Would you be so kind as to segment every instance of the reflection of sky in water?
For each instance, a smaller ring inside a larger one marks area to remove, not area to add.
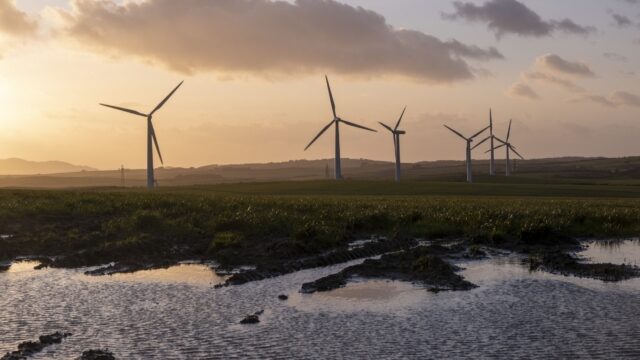
[[[108,276],[91,277],[97,281],[151,282],[172,283],[202,284],[200,285],[215,285],[224,282],[224,278],[217,275],[209,266],[193,264],[183,264],[165,269],[144,270],[132,273],[115,274]]]
[[[632,240],[614,241],[595,241],[590,243],[586,251],[580,253],[584,258],[591,262],[598,262],[620,264],[624,264],[640,266],[640,239],[630,239]]]
[[[3,337],[0,341],[0,353],[15,349],[19,342],[34,339],[39,335],[60,330],[75,333],[61,344],[47,349],[32,359],[73,359],[89,348],[109,348],[120,358],[132,359],[269,358],[397,358],[408,359],[439,358],[567,358],[638,359],[640,355],[637,339],[640,335],[640,281],[636,279],[613,284],[592,280],[528,271],[517,255],[463,263],[463,276],[480,287],[471,291],[430,293],[418,286],[403,282],[358,279],[344,288],[328,293],[302,294],[298,292],[302,284],[336,272],[359,261],[325,268],[309,270],[239,286],[214,289],[212,285],[220,279],[204,265],[183,265],[168,269],[96,278],[85,276],[82,270],[48,269],[34,272],[34,263],[16,263],[9,272],[0,273],[0,321]],[[582,255],[600,253],[597,260],[619,258],[621,252],[628,257],[637,256],[637,243],[622,244],[619,248],[591,249]],[[245,326],[237,324],[243,316],[265,309],[259,325]],[[289,301],[277,300],[279,294],[289,295]]]

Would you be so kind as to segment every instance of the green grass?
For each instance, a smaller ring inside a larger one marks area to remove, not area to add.
[[[400,183],[380,181],[315,181],[223,184],[183,188],[174,188],[160,191],[175,192],[210,192],[218,194],[261,195],[293,195],[297,196],[320,195],[349,196],[467,196],[552,197],[579,198],[640,198],[640,185],[620,184],[602,184],[582,182],[566,183],[552,183],[544,182],[540,179],[510,179],[508,183],[503,178],[485,179],[481,178],[480,182],[472,184],[461,182],[408,181]]]
[[[0,260],[20,255],[62,255],[83,251],[79,265],[103,263],[107,261],[171,257],[209,257],[227,261],[240,253],[248,263],[260,257],[281,258],[310,255],[344,245],[351,239],[372,234],[429,238],[449,237],[520,238],[528,236],[543,236],[551,232],[576,237],[613,237],[640,235],[640,187],[624,185],[518,184],[480,184],[413,182],[399,184],[369,181],[346,181],[342,182],[294,182],[235,184],[169,189],[156,191],[111,189],[75,191],[42,191],[8,190],[0,191],[0,233],[17,235],[13,238],[0,240]]]

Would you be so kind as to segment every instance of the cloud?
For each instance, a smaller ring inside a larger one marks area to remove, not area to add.
[[[13,0],[0,0],[0,33],[4,33],[13,36],[29,36],[34,34],[37,30],[37,23],[32,20],[23,12],[17,9]]]
[[[569,80],[557,77],[553,75],[542,72],[536,71],[531,71],[523,74],[523,77],[528,80],[535,80],[542,81],[563,87],[565,89],[571,92],[585,92],[584,88],[581,87]]]
[[[618,62],[626,63],[628,62],[628,58],[625,56],[621,54],[610,52],[606,52],[602,55],[606,58],[610,60]]]
[[[554,54],[549,54],[536,58],[536,67],[560,74],[581,77],[594,77],[595,74],[588,65],[582,62],[566,60],[559,56]]]
[[[623,91],[618,91],[613,93],[610,97],[613,102],[622,105],[630,106],[635,107],[640,107],[640,96],[635,94]]]
[[[527,98],[533,100],[537,100],[541,97],[536,93],[534,89],[527,84],[523,82],[518,82],[513,84],[511,88],[507,91],[507,94],[516,97],[522,97]]]
[[[507,34],[513,34],[521,36],[543,37],[552,35],[554,32],[559,31],[572,34],[587,35],[595,31],[594,27],[578,25],[570,19],[556,20],[544,20],[539,15],[522,3],[516,0],[490,0],[479,6],[473,3],[457,1],[453,3],[455,10],[452,14],[443,14],[444,19],[455,20],[464,20],[470,22],[475,22],[486,23],[488,28],[495,33],[496,37],[500,38]]]
[[[611,15],[614,21],[614,23],[617,27],[621,27],[622,28],[631,26],[633,23],[628,17],[619,14],[613,13]]]
[[[566,60],[559,56],[554,54],[547,54],[537,58],[530,70],[524,71],[520,76],[520,81],[513,85],[506,93],[513,96],[527,97],[533,99],[540,99],[539,95],[534,91],[530,84],[533,82],[542,82],[560,87],[572,93],[586,93],[585,89],[574,82],[571,78],[578,77],[593,77],[595,75],[588,65],[582,62],[570,61]]]
[[[585,95],[575,98],[570,101],[575,102],[590,102],[612,108],[624,106],[635,107],[640,107],[640,96],[635,94],[624,91],[615,91],[608,96],[594,95]]]
[[[504,58],[495,48],[485,49],[451,40],[446,42],[422,32],[394,28],[387,24],[384,17],[372,11],[339,3],[333,0],[297,0],[293,2],[262,0],[149,0],[142,2],[106,0],[72,0],[73,10],[57,9],[65,23],[62,32],[85,46],[109,55],[134,56],[162,64],[175,71],[186,73],[213,71],[247,73],[267,76],[318,72],[322,71],[361,76],[399,75],[427,82],[450,82],[473,78],[474,74],[468,60],[484,61]]]

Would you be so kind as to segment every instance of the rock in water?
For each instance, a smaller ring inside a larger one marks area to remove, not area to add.
[[[8,271],[10,269],[11,265],[11,263],[9,262],[0,262],[0,272]]]
[[[63,339],[73,334],[69,333],[65,333],[57,332],[52,334],[40,336],[38,341],[29,341],[18,344],[18,350],[10,353],[5,354],[0,360],[21,360],[31,356],[40,352],[46,347],[52,345],[61,343]]]
[[[243,320],[240,321],[240,324],[256,324],[260,322],[259,317],[260,316],[253,314],[255,315],[250,315],[246,316]]]
[[[89,351],[84,351],[81,356],[82,357],[77,358],[77,360],[114,360],[116,359],[114,355],[110,352],[107,350],[87,350]]]
[[[278,299],[283,301],[288,300],[288,296],[283,294],[282,294],[278,296]]]

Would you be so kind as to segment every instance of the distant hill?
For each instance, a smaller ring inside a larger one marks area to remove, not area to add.
[[[48,174],[67,173],[85,171],[95,171],[96,169],[86,166],[75,165],[60,161],[50,161],[40,162],[32,161],[16,158],[11,158],[7,159],[0,159],[0,175],[33,175]]]
[[[575,157],[536,159],[512,162],[513,178],[504,178],[505,164],[504,158],[496,161],[498,177],[488,178],[489,165],[487,160],[474,160],[473,169],[477,182],[565,183],[620,183],[640,185],[640,157],[610,158],[595,157],[591,158]],[[182,186],[247,182],[267,182],[319,180],[329,178],[333,173],[333,159],[321,160],[295,160],[277,163],[255,164],[211,165],[194,168],[156,168],[156,179],[160,187]],[[55,188],[98,187],[122,187],[122,173],[118,170],[100,171],[59,162],[37,163],[39,167],[16,168],[8,171],[5,163],[9,160],[0,160],[0,187]],[[462,182],[465,178],[465,165],[464,161],[442,160],[413,163],[402,163],[403,179],[415,181],[451,181]],[[362,159],[346,159],[342,159],[343,173],[346,179],[365,180],[392,180],[394,176],[394,164],[390,162]],[[126,169],[124,173],[124,185],[128,187],[143,187],[146,183],[146,171],[142,169]]]

